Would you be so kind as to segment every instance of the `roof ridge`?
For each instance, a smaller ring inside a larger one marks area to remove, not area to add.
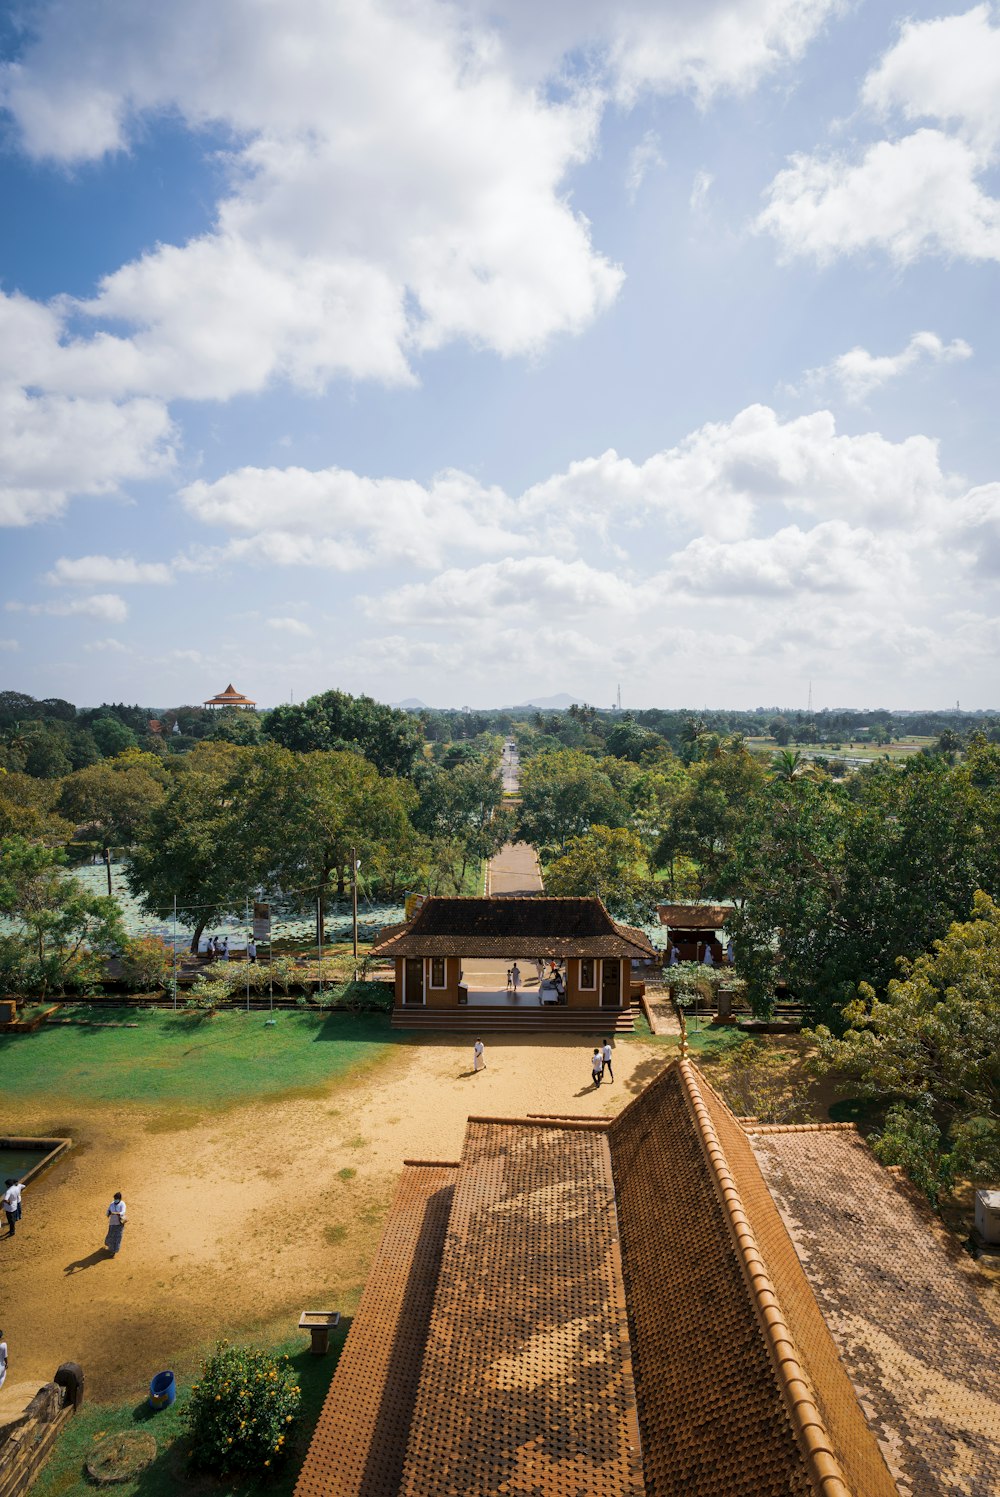
[[[853,1497],[850,1490],[796,1347],[710,1115],[698,1085],[702,1079],[690,1059],[677,1061],[683,1085],[734,1239],[735,1245],[758,1313],[777,1376],[779,1387],[804,1453],[811,1474],[824,1497]]]
[[[581,1118],[550,1117],[546,1118],[532,1115],[523,1117],[506,1116],[468,1115],[467,1124],[473,1123],[509,1126],[521,1126],[586,1131],[607,1131],[612,1120]]]
[[[764,1124],[756,1122],[747,1122],[737,1118],[736,1120],[748,1135],[826,1132],[859,1132],[857,1124],[850,1122],[814,1122],[798,1124]]]

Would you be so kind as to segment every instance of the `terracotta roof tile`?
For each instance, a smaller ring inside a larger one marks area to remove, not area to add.
[[[610,1136],[648,1497],[781,1497],[818,1491],[795,1433],[698,1127],[690,1108],[680,1067],[674,1064],[654,1082],[611,1124]]]
[[[901,1492],[919,1497],[941,1494],[989,1495],[1000,1491],[1000,1322],[994,1292],[921,1200],[881,1167],[856,1133],[802,1130],[794,1132],[754,1134],[751,1143],[841,1356]]]
[[[295,1497],[397,1497],[409,1424],[418,1383],[457,1167],[421,1164],[405,1166],[383,1236],[322,1410],[295,1491]]]
[[[384,957],[450,955],[473,957],[502,956],[527,952],[540,957],[592,956],[651,957],[656,953],[644,932],[616,923],[599,899],[534,896],[518,899],[502,897],[433,897],[427,899],[408,923],[383,929],[372,948],[372,954]]]
[[[439,1497],[500,1492],[546,1497],[639,1497],[643,1489],[607,1137],[602,1131],[469,1122],[400,1490],[407,1497]]]

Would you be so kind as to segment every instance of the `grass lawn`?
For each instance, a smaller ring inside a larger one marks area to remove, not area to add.
[[[180,1490],[192,1497],[254,1497],[259,1491],[281,1497],[291,1493],[347,1332],[343,1324],[331,1337],[331,1354],[322,1358],[311,1355],[306,1334],[268,1347],[276,1355],[287,1354],[302,1392],[301,1411],[287,1459],[281,1467],[258,1478],[214,1478],[189,1471],[186,1455],[187,1445],[182,1415],[194,1379],[179,1382],[175,1404],[154,1414],[146,1401],[112,1405],[85,1404],[61,1434],[52,1457],[31,1490],[35,1497],[87,1497],[96,1490],[86,1475],[84,1465],[88,1451],[99,1435],[138,1430],[154,1435],[158,1449],[154,1463],[134,1479],[115,1485],[112,1490],[124,1497],[174,1497]]]
[[[134,1101],[171,1104],[197,1103],[200,1109],[228,1106],[317,1086],[384,1057],[391,1044],[388,1015],[321,1014],[279,1010],[269,1026],[265,1012],[221,1012],[210,1016],[182,1011],[112,1009],[105,1006],[76,1005],[63,1009],[60,1016],[92,1020],[92,1025],[47,1025],[31,1035],[0,1035],[0,1068],[5,1090],[23,1100],[69,1098],[75,1102]],[[105,1028],[95,1026],[111,1022],[139,1027]]]

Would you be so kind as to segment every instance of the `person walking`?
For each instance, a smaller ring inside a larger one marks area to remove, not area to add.
[[[120,1251],[124,1227],[126,1223],[126,1204],[122,1198],[121,1192],[116,1192],[106,1212],[109,1223],[105,1244],[113,1257]]]
[[[516,995],[521,985],[521,973],[519,967],[515,961],[510,973],[513,990]]]
[[[228,936],[223,938],[221,949],[221,958],[224,962],[229,960],[229,943]]]
[[[6,1378],[8,1362],[8,1347],[5,1338],[5,1332],[0,1328],[0,1388],[2,1388]]]
[[[21,1216],[21,1194],[24,1188],[15,1177],[7,1177],[5,1184],[5,1190],[2,1200],[8,1227],[8,1235],[12,1238],[16,1233],[16,1225]]]
[[[512,969],[507,969],[506,978],[506,991],[510,993],[513,989],[513,973]]]
[[[602,1080],[604,1064],[601,1049],[595,1046],[592,1057],[592,1074],[594,1085],[599,1086]]]
[[[478,1072],[485,1068],[485,1048],[481,1039],[477,1038],[475,1042],[473,1051],[474,1055],[474,1072]]]
[[[668,965],[672,967],[679,964],[680,958],[679,948],[674,944],[672,943],[670,948]]]
[[[255,964],[257,960],[257,951],[256,944],[252,936],[248,939],[247,950],[247,958],[249,963]]]
[[[613,1084],[614,1080],[612,1065],[613,1052],[609,1039],[605,1038],[601,1051],[603,1064],[603,1067],[608,1073]]]

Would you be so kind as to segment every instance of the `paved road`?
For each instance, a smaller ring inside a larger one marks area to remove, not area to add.
[[[505,793],[516,793],[519,787],[519,755],[516,743],[512,740],[508,740],[503,748],[502,763],[503,789]]]
[[[488,893],[492,895],[516,895],[539,894],[544,890],[534,849],[526,843],[507,843],[490,862],[488,870]]]

